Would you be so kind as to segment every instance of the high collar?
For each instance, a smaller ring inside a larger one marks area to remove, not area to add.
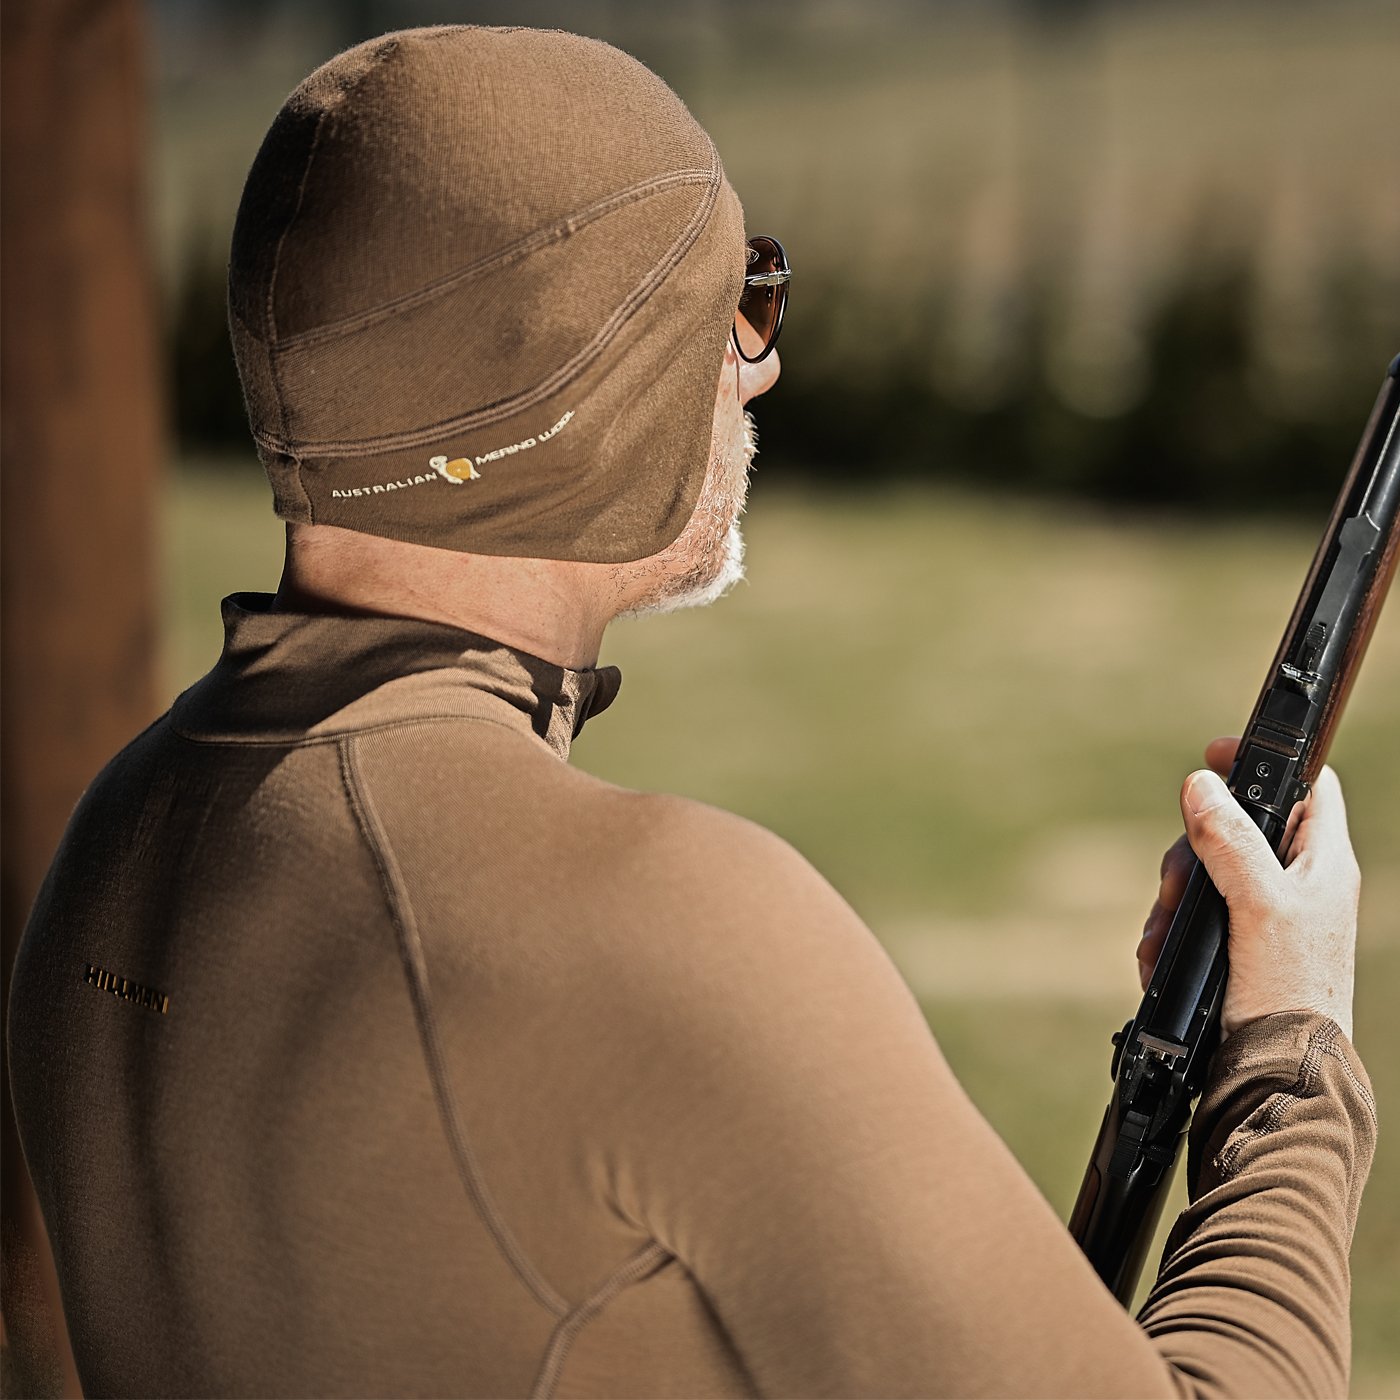
[[[406,618],[273,612],[271,594],[237,593],[223,600],[224,649],[214,669],[176,700],[170,715],[175,729],[190,738],[214,742],[279,743],[322,738],[384,724],[455,715],[490,719],[535,736],[563,759],[586,719],[606,708],[616,696],[622,679],[616,667],[568,669],[451,625]]]

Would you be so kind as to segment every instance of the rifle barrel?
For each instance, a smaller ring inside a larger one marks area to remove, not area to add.
[[[1391,364],[1240,744],[1228,783],[1233,794],[1262,831],[1281,860],[1285,859],[1300,805],[1321,769],[1400,556],[1400,359],[1399,355]],[[1228,920],[1225,902],[1197,860],[1136,1016],[1113,1036],[1112,1091],[1068,1227],[1107,1286],[1126,1305],[1131,1301],[1191,1114],[1219,1038],[1219,1015],[1228,969]]]

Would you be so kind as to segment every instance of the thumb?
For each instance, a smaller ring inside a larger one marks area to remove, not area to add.
[[[1192,773],[1182,786],[1181,807],[1189,843],[1234,914],[1277,900],[1276,888],[1282,879],[1282,867],[1261,831],[1243,810],[1220,777],[1207,769]]]

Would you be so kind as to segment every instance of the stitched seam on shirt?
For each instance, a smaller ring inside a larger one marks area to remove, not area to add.
[[[182,730],[172,721],[169,728],[176,737],[193,744],[214,747],[221,746],[292,749],[340,743],[348,738],[426,723],[447,723],[458,721],[494,725],[522,738],[538,740],[555,758],[564,761],[548,742],[532,731],[528,734],[517,727],[489,717],[458,714],[443,715],[423,715],[384,721],[345,732],[313,737],[306,736],[292,739],[220,738],[202,738]]]
[[[1339,1062],[1346,1076],[1356,1090],[1368,1110],[1373,1122],[1378,1125],[1378,1111],[1373,1095],[1366,1085],[1355,1072],[1344,1053],[1336,1044],[1335,1039],[1324,1048],[1324,1053]]]
[[[531,1393],[532,1400],[547,1400],[552,1394],[571,1345],[583,1328],[625,1287],[642,1279],[657,1265],[673,1257],[661,1244],[653,1242],[621,1266],[590,1296],[560,1320],[550,1338],[540,1370]]]
[[[490,1194],[480,1166],[469,1144],[456,1102],[433,1015],[426,958],[405,883],[389,841],[359,771],[354,736],[341,740],[341,775],[356,822],[376,864],[399,947],[426,1064],[439,1112],[439,1119],[464,1188],[493,1239],[523,1285],[546,1310],[561,1318],[569,1313],[569,1303],[541,1277],[513,1235]]]
[[[1216,1157],[1215,1165],[1223,1181],[1229,1179],[1236,1171],[1239,1156],[1247,1146],[1278,1129],[1293,1106],[1313,1093],[1323,1054],[1336,1054],[1335,1041],[1341,1029],[1334,1023],[1330,1022],[1314,1030],[1309,1038],[1296,1080],[1292,1088],[1273,1095],[1257,1127],[1235,1133]]]

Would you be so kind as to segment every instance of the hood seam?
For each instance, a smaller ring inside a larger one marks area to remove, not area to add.
[[[713,176],[689,222],[646,276],[639,281],[589,342],[570,359],[534,387],[497,403],[421,428],[370,438],[318,440],[293,439],[255,432],[254,438],[260,448],[288,455],[299,461],[307,457],[369,458],[401,449],[431,445],[457,434],[484,427],[512,417],[553,396],[586,371],[603,354],[629,320],[654,293],[694,245],[716,209],[724,174],[712,142]],[[270,349],[274,360],[278,351]]]
[[[609,214],[659,193],[693,184],[707,184],[713,181],[714,169],[684,169],[636,183],[565,216],[488,255],[378,305],[271,342],[269,348],[282,355],[294,355],[346,336],[420,305],[427,304],[461,284],[487,274],[506,264],[528,257]]]

